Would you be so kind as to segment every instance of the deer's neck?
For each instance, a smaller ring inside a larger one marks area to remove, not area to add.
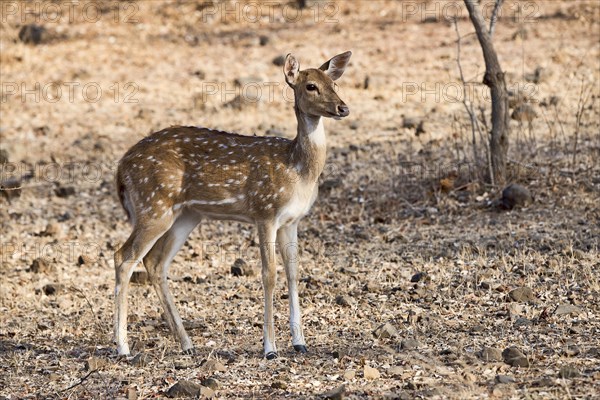
[[[291,159],[291,166],[297,170],[302,178],[308,181],[316,182],[323,170],[326,157],[326,140],[323,121],[321,117],[310,116],[299,110],[298,106],[294,106],[298,125],[297,130],[297,135],[292,144]]]

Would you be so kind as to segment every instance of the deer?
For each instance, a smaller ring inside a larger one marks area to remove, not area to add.
[[[289,321],[294,351],[303,354],[307,352],[302,326],[298,290],[298,223],[309,211],[317,197],[319,177],[323,171],[326,158],[326,140],[323,118],[341,119],[349,115],[349,108],[338,96],[334,82],[344,74],[352,53],[348,51],[333,57],[318,68],[300,69],[300,64],[293,55],[287,54],[283,68],[285,80],[294,92],[294,109],[297,121],[297,134],[293,140],[277,137],[244,135],[200,127],[174,126],[152,133],[130,148],[119,162],[116,174],[116,185],[119,199],[133,228],[129,237],[114,254],[115,278],[115,311],[114,336],[119,356],[128,356],[130,352],[127,337],[127,297],[129,281],[135,267],[142,263],[162,305],[167,324],[185,354],[194,354],[195,350],[182,322],[167,283],[168,270],[173,258],[195,228],[204,219],[230,220],[257,225],[262,268],[261,272],[264,297],[263,349],[265,359],[270,360],[278,357],[275,338],[273,295],[276,282],[276,246],[280,250],[287,279],[290,316]]]

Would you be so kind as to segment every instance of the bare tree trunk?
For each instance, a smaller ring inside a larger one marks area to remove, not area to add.
[[[506,181],[506,163],[508,147],[509,124],[510,120],[507,91],[504,73],[502,71],[493,45],[491,36],[487,29],[485,21],[481,13],[477,0],[465,0],[465,3],[482,49],[486,67],[483,83],[489,87],[491,91],[492,109],[492,129],[490,141],[490,146],[492,169],[491,183],[495,185],[503,185]]]

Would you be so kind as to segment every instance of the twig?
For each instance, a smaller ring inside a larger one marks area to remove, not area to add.
[[[496,0],[494,8],[491,17],[489,32],[490,37],[493,36],[495,26],[497,21],[498,13],[501,7],[504,0]]]
[[[99,370],[96,369],[92,370],[82,378],[80,380],[78,383],[74,384],[67,388],[60,391],[59,393],[63,393],[76,387],[82,384],[86,380],[94,373],[98,371]]]
[[[19,185],[21,186],[15,187],[3,187],[5,186],[0,187],[0,191],[6,191],[17,190],[28,189],[37,187],[48,186],[53,184],[49,182],[44,182],[46,183],[29,184],[25,186]],[[6,182],[5,180],[4,183]]]
[[[563,138],[563,139],[566,143],[567,140],[565,131],[561,120],[559,114],[558,109],[556,105],[554,105],[554,109],[557,122],[558,120],[559,125]]]
[[[476,135],[476,131],[478,132],[480,137],[483,137],[472,103],[467,100],[466,80],[465,80],[461,62],[461,39],[456,17],[453,21],[454,26],[457,37],[457,57],[456,59],[463,90],[463,98],[462,102],[466,111],[469,116],[471,124],[473,155],[475,164],[480,166],[477,148]],[[490,168],[490,174],[493,184],[493,172]],[[491,159],[488,164],[491,166]]]
[[[572,164],[572,170],[575,170],[576,159],[578,143],[579,132],[581,124],[581,121],[586,109],[587,103],[590,97],[592,91],[593,85],[589,85],[589,91],[585,84],[583,76],[581,79],[581,87],[578,102],[576,117],[576,125],[574,135],[574,142]]]
[[[100,330],[104,331],[103,327],[100,325],[98,325],[98,318],[97,317],[92,304],[91,303],[88,298],[82,290],[74,286],[70,288],[80,294],[81,294],[87,303],[92,313],[94,321],[95,324],[99,326]]]

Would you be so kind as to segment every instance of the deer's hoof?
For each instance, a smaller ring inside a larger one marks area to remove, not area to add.
[[[294,345],[294,350],[299,353],[304,354],[308,352],[308,351],[305,345]]]
[[[184,350],[182,350],[182,352],[184,355],[188,355],[192,356],[197,354],[197,352],[195,348],[194,347]]]
[[[272,360],[277,358],[278,357],[277,353],[272,351],[272,352],[267,353],[265,357],[268,360]]]

